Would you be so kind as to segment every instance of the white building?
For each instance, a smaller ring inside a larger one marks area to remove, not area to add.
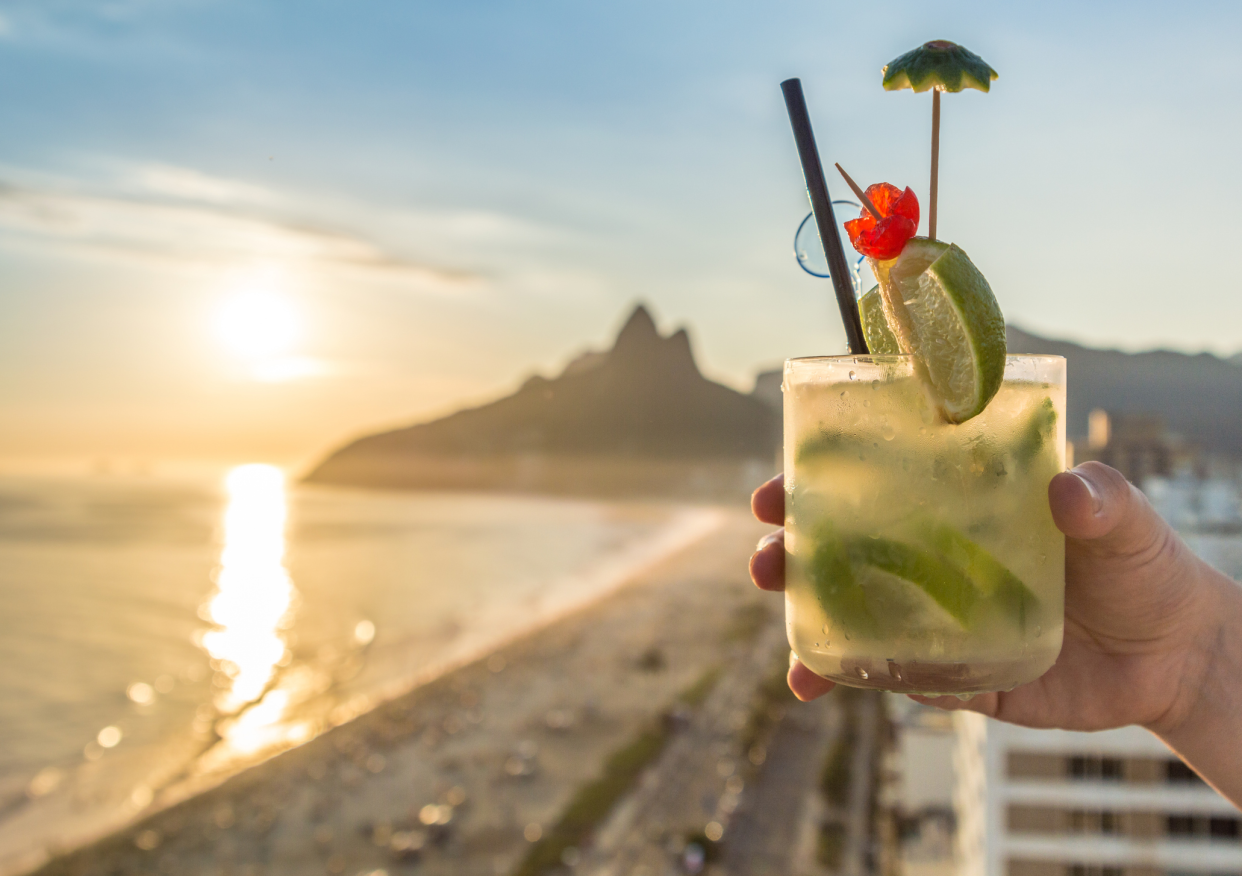
[[[953,825],[954,752],[956,745],[955,721],[952,714],[918,704],[901,695],[889,694],[886,698],[886,711],[896,730],[895,745],[889,753],[892,780],[886,787],[884,805],[898,817],[898,872],[903,876],[957,876],[954,854]]]
[[[1159,514],[1178,530],[1235,533],[1242,531],[1242,502],[1238,486],[1233,480],[1225,478],[1198,479],[1187,473],[1183,473],[1174,478],[1148,477],[1143,481],[1142,488]]]
[[[956,846],[959,876],[1218,876],[1242,874],[1242,837],[1238,810],[1204,783],[1153,736],[1136,727],[1093,733],[1033,730],[989,720],[970,712],[957,712],[954,799],[957,816]]]

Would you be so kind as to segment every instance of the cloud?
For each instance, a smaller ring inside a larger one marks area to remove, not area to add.
[[[552,225],[529,217],[476,208],[429,208],[404,204],[397,206],[337,197],[317,197],[294,209],[337,217],[351,227],[369,229],[370,237],[378,240],[412,242],[423,252],[433,252],[442,257],[471,265],[493,265],[507,272],[516,262],[534,259],[541,264],[546,262],[545,254],[548,250],[575,246],[582,234],[582,230]]]
[[[214,204],[242,205],[246,204],[261,205],[275,203],[278,199],[275,193],[263,187],[249,183],[217,177],[192,169],[159,164],[149,164],[136,166],[130,173],[137,188],[159,195],[182,200]]]
[[[345,281],[380,282],[394,291],[453,297],[521,293],[576,300],[598,294],[606,284],[597,272],[576,265],[594,242],[590,229],[557,225],[500,211],[372,201],[331,192],[279,189],[251,181],[219,176],[190,167],[89,156],[71,176],[0,163],[0,246],[30,248],[60,259],[102,258],[193,269],[233,269],[259,263],[332,274]]]
[[[303,264],[309,263],[383,274],[394,279],[411,280],[440,291],[454,291],[477,279],[470,272],[441,267],[402,257],[363,235],[322,227],[312,222],[274,218],[248,205],[277,204],[280,198],[262,187],[214,177],[191,170],[152,164],[130,175],[142,195],[132,196],[93,192],[80,185],[22,184],[0,182],[0,237],[83,251],[155,260],[215,264],[259,260]]]

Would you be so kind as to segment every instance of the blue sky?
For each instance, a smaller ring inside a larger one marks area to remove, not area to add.
[[[881,91],[879,67],[927,38],[952,38],[979,53],[1001,73],[991,92],[945,96],[939,228],[985,271],[1009,320],[1036,332],[1138,350],[1158,346],[1229,353],[1242,349],[1242,306],[1232,264],[1241,225],[1242,171],[1235,156],[1242,105],[1234,84],[1242,12],[1230,4],[790,3],[352,2],[233,0],[0,1],[0,372],[0,460],[204,458],[301,464],[356,431],[435,415],[506,391],[535,369],[549,374],[584,346],[605,344],[632,301],[646,300],[663,326],[690,325],[702,368],[739,388],[784,357],[843,350],[829,286],[797,270],[789,238],[808,208],[778,86],[788,75],[802,76],[825,159],[841,161],[861,183],[886,180],[927,193],[930,96]]]

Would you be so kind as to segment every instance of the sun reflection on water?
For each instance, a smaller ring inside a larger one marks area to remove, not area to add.
[[[289,695],[277,690],[267,692],[279,666],[288,665],[289,657],[285,631],[291,626],[296,592],[284,565],[287,506],[284,477],[277,467],[253,463],[232,469],[225,480],[228,497],[223,523],[223,545],[216,582],[217,590],[206,605],[204,615],[215,627],[202,635],[202,641],[221,677],[215,705],[222,715],[242,715],[221,725],[223,740],[238,752],[254,751],[272,741],[276,727],[283,717]]]

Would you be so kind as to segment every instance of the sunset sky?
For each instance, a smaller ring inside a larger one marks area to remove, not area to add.
[[[552,374],[581,348],[606,344],[635,300],[646,301],[665,330],[688,324],[704,371],[741,389],[787,356],[844,351],[829,285],[801,273],[791,256],[791,235],[808,207],[779,89],[782,78],[802,76],[825,160],[842,162],[860,182],[889,181],[927,195],[931,96],[881,90],[881,65],[926,39],[951,38],[979,53],[1001,73],[992,90],[944,97],[939,231],[965,248],[989,279],[1009,320],[1037,333],[1135,350],[1160,346],[1230,355],[1242,349],[1242,288],[1235,265],[1240,235],[1242,8],[1234,4],[707,2],[349,2],[248,0],[10,0],[0,5],[0,471],[52,461],[260,460],[298,467],[357,432],[428,418],[508,391],[534,370]]]

